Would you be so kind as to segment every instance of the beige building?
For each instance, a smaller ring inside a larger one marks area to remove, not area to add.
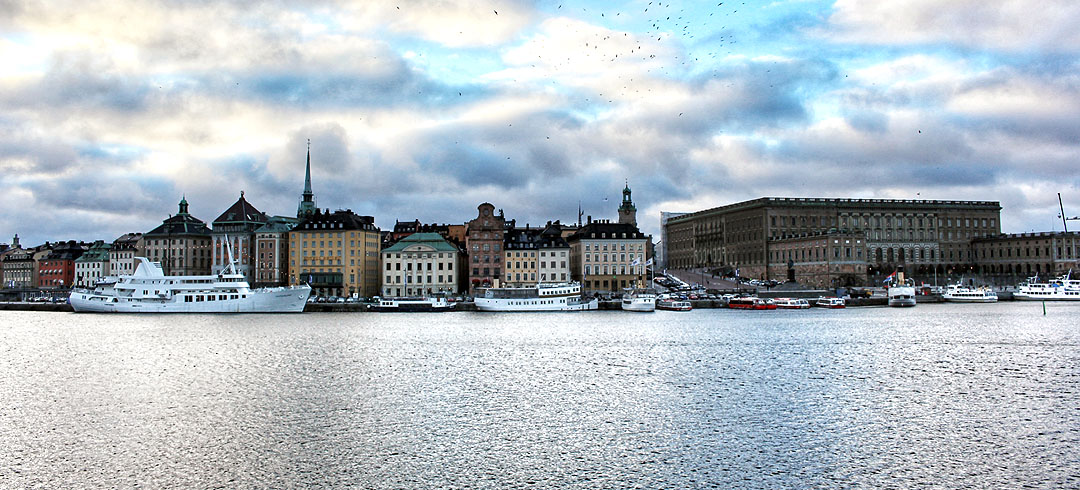
[[[322,296],[337,296],[342,297],[354,295],[365,297],[378,295],[380,287],[380,230],[375,226],[373,216],[358,216],[350,210],[322,211],[317,209],[311,214],[305,215],[299,224],[288,233],[289,285],[310,284],[314,294]]]
[[[599,221],[592,221],[590,216],[589,222],[569,238],[571,272],[573,280],[581,282],[583,291],[604,292],[614,292],[630,287],[646,287],[648,280],[646,268],[649,237],[640,232],[635,225],[627,223],[613,223],[607,220]]]
[[[516,287],[532,286],[541,283],[550,283],[567,282],[571,280],[570,265],[570,245],[562,236],[562,229],[558,224],[548,223],[546,227],[533,229],[527,227],[523,229],[517,228],[506,231],[504,243],[504,285]]]
[[[143,233],[129,233],[115,239],[109,251],[109,275],[116,276],[133,274],[136,266],[135,257],[145,257],[143,245]]]
[[[461,265],[459,248],[438,233],[414,233],[405,237],[382,251],[382,279],[381,294],[388,297],[419,296],[437,294],[455,294],[460,291]]]
[[[970,272],[993,276],[1003,276],[1006,280],[1021,279],[1038,274],[1044,277],[1057,274],[1063,274],[1073,268],[1080,276],[1080,232],[1043,232],[1038,233],[1004,234],[975,238],[970,245],[976,263]]]

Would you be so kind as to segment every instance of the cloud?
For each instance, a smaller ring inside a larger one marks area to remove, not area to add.
[[[838,41],[882,45],[907,44],[949,44],[978,50],[1072,52],[1080,50],[1080,32],[1074,27],[1080,23],[1080,5],[1070,0],[1049,0],[1035,3],[1024,0],[1002,0],[989,3],[978,0],[957,0],[945,2],[933,0],[909,0],[882,2],[869,2],[854,0],[838,0],[828,21],[829,30],[826,35]]]

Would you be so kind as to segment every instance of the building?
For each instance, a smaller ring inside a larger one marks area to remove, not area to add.
[[[75,282],[75,261],[83,255],[88,248],[86,244],[72,240],[65,242],[58,242],[43,258],[39,259],[38,268],[38,287],[42,289],[70,289]]]
[[[571,278],[569,261],[570,249],[569,243],[563,237],[560,223],[549,223],[543,228],[517,228],[506,230],[504,237],[504,284],[513,287],[524,287],[533,286],[539,283],[566,282]]]
[[[275,216],[268,219],[266,223],[254,231],[255,241],[255,269],[253,286],[258,287],[271,287],[288,285],[288,253],[289,247],[288,234],[300,221],[295,218],[280,216]]]
[[[136,266],[135,257],[139,257],[144,256],[143,244],[144,242],[142,233],[129,233],[119,237],[113,242],[109,252],[109,275],[115,276],[124,275],[130,275],[134,273]]]
[[[990,201],[960,201],[804,198],[761,198],[669,218],[665,226],[668,267],[685,269],[699,267],[720,268],[730,271],[738,268],[745,277],[782,280],[787,274],[786,265],[770,266],[772,242],[788,237],[824,233],[834,230],[847,230],[865,237],[868,251],[866,277],[874,277],[890,273],[899,265],[905,265],[909,274],[923,274],[965,268],[974,261],[969,242],[975,237],[1000,234],[1000,203]]]
[[[1038,233],[1002,234],[979,237],[972,240],[971,247],[975,263],[967,272],[998,278],[1005,284],[1013,283],[1017,280],[1036,275],[1047,276],[1063,274],[1072,269],[1080,273],[1080,232],[1042,232]]]
[[[631,199],[631,190],[627,183],[622,192],[622,200],[618,209],[619,224],[629,224],[637,227],[636,216],[636,208]]]
[[[109,263],[111,244],[98,240],[91,244],[86,252],[84,253],[74,261],[75,270],[74,287],[92,288],[98,280],[106,276],[110,275],[110,263]]]
[[[34,250],[22,248],[17,234],[15,234],[11,244],[0,260],[0,265],[2,272],[3,288],[10,289],[27,289],[33,287],[35,265],[32,256]]]
[[[165,275],[207,275],[211,274],[212,248],[212,232],[203,221],[188,213],[188,203],[185,198],[180,201],[177,214],[168,218],[159,226],[143,236],[143,242],[148,260],[160,263]]]
[[[212,258],[211,273],[218,274],[230,266],[230,256],[236,263],[237,272],[243,274],[249,284],[256,283],[255,274],[255,230],[263,226],[268,220],[268,216],[257,209],[246,200],[242,190],[239,199],[212,222]]]
[[[656,246],[657,252],[658,267],[662,269],[666,269],[669,263],[668,252],[667,253],[668,248],[667,244],[669,240],[667,224],[671,219],[689,213],[666,212],[662,211],[660,219],[661,233],[661,238],[659,242]]]
[[[648,279],[646,269],[649,237],[639,231],[637,227],[628,223],[613,223],[607,220],[594,221],[589,217],[588,222],[568,239],[570,250],[570,264],[572,279],[581,282],[583,291],[602,292],[613,292],[632,287],[646,287]]]
[[[478,206],[478,217],[466,223],[466,245],[469,258],[468,290],[471,295],[475,295],[479,288],[499,287],[500,280],[502,276],[503,243],[506,223],[504,216],[501,210],[496,215],[494,206],[490,203],[485,202]]]
[[[382,261],[383,265],[381,295],[394,297],[439,294],[456,294],[461,290],[461,252],[458,246],[437,233],[421,232],[406,236],[382,251]]]
[[[793,235],[776,239],[771,242],[769,261],[770,270],[786,270],[786,275],[778,280],[796,281],[801,284],[819,288],[831,288],[863,284],[865,280],[869,251],[863,234],[848,231],[830,230],[831,231],[799,235]]]
[[[311,177],[310,140],[308,140],[307,157],[305,172],[305,182],[304,187],[298,207],[296,216],[299,221],[315,213],[318,209],[312,189],[311,182]]]
[[[314,213],[307,215],[288,233],[289,285],[310,284],[314,294],[325,296],[347,296],[354,295],[368,297],[378,295],[381,282],[379,277],[380,247],[380,230],[375,226],[373,217],[357,215],[350,210],[322,211],[316,209]]]

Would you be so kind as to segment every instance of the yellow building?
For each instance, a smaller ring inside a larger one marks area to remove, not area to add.
[[[289,285],[310,284],[315,295],[345,297],[354,295],[368,297],[379,294],[380,230],[375,226],[373,217],[356,215],[350,210],[340,210],[333,212],[317,210],[306,217],[289,233]]]

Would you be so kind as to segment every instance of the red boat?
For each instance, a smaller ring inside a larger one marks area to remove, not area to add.
[[[728,303],[728,308],[739,309],[762,310],[775,310],[777,307],[775,303],[772,299],[764,299],[753,296],[748,297],[741,297],[731,298]]]

